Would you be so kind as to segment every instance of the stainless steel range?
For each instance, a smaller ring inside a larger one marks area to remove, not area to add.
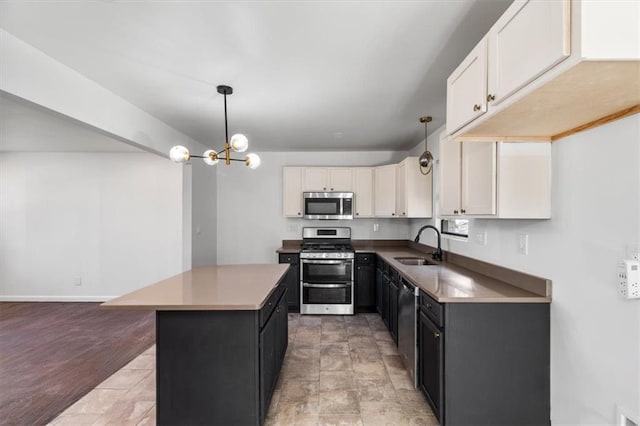
[[[301,314],[321,314],[350,315],[354,314],[354,252],[351,242],[351,229],[347,227],[304,227],[303,232],[303,241],[300,254],[300,273],[301,297],[300,310]]]

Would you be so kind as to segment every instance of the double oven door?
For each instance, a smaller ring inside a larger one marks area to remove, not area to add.
[[[301,259],[301,314],[335,314],[342,315],[354,313],[354,259]]]

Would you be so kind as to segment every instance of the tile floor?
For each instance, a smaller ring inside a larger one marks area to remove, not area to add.
[[[267,426],[304,425],[376,425],[439,425],[420,392],[415,390],[409,377],[401,362],[397,349],[378,314],[361,314],[354,316],[304,316],[289,314],[289,345],[283,367],[273,395],[266,422]],[[142,354],[102,383],[70,407],[53,421],[51,425],[100,425],[107,424],[130,425],[155,425],[155,345]]]

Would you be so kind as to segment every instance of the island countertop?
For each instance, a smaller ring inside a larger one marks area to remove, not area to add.
[[[150,285],[106,302],[100,306],[105,309],[172,310],[258,310],[263,306],[286,273],[289,265],[257,264],[247,265],[226,265],[198,267]]]

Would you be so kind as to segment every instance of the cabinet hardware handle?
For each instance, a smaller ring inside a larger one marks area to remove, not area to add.
[[[427,302],[426,306],[429,310],[430,309],[432,308],[432,304],[428,303]]]
[[[323,190],[326,190],[326,187],[323,187]]]
[[[438,332],[434,332],[433,335],[435,339],[438,339],[440,337],[440,333]]]
[[[392,213],[392,216],[395,216],[395,213]]]
[[[359,214],[359,212],[356,212],[357,217]]]
[[[454,214],[458,214],[458,210],[454,210]]]
[[[277,306],[276,309],[276,313],[280,313],[280,306]]]
[[[461,212],[462,214],[466,213],[466,210],[462,209]]]
[[[481,106],[477,104],[474,104],[473,109],[474,113],[475,111],[479,111],[481,108]]]
[[[331,188],[331,191],[335,190],[333,189],[335,188]]]
[[[300,211],[299,213],[298,211],[297,215],[301,215]]]
[[[492,95],[490,93],[487,97],[487,101],[490,102],[495,100],[495,95]]]
[[[401,213],[404,215],[406,215],[406,212]]]

